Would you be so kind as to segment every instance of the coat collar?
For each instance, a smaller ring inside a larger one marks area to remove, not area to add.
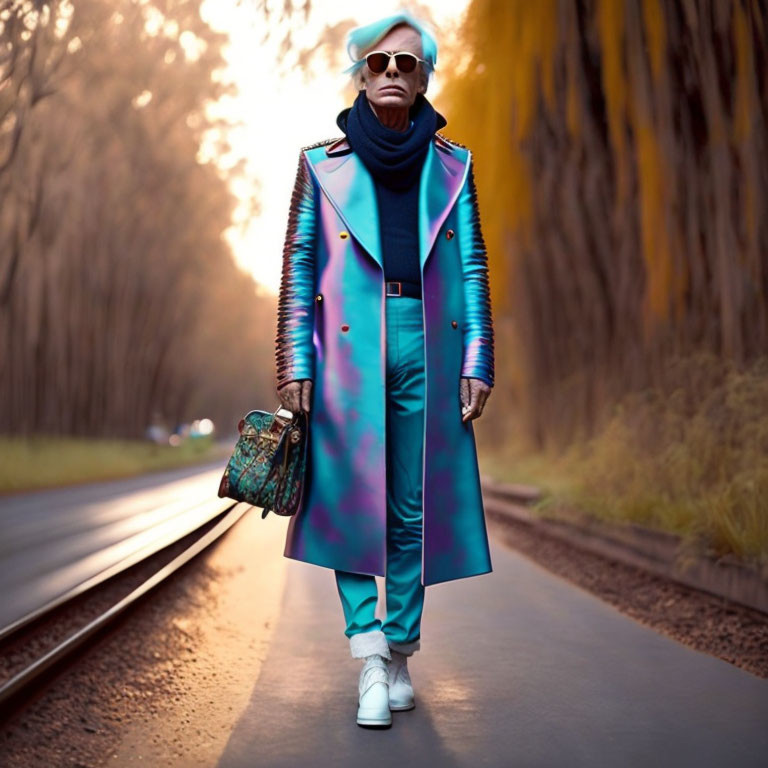
[[[361,159],[353,152],[345,137],[332,143],[318,147],[307,153],[309,164],[318,182],[350,232],[383,269],[377,200],[373,178]],[[470,154],[468,150],[435,134],[426,156],[419,183],[419,258],[422,271],[434,244],[441,226],[455,204],[468,172]]]

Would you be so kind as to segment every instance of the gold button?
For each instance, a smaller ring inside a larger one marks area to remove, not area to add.
[[[453,320],[452,319],[451,324],[453,328],[457,328],[458,326],[458,325],[457,321]]]
[[[344,324],[340,327],[343,332],[347,332],[349,330],[349,326],[348,324]]]
[[[345,239],[349,237],[349,233],[346,231],[341,231],[339,232],[339,236],[341,239]]]
[[[447,239],[451,239],[453,238],[455,234],[453,230],[452,229],[448,229],[446,233],[446,237]]]
[[[317,294],[315,298],[316,301],[319,302],[323,300],[323,298],[322,294]]]

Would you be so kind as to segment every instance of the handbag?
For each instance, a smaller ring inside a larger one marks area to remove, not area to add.
[[[308,432],[308,418],[305,412],[294,413],[290,419],[278,414],[283,406],[279,406],[273,413],[260,410],[251,410],[238,423],[239,437],[220,482],[218,496],[231,498],[263,508],[262,519],[271,511],[280,516],[292,516],[299,510],[304,494]]]

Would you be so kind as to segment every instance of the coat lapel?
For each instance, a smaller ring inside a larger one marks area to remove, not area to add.
[[[323,154],[320,159],[311,164],[315,172],[318,182],[350,232],[381,266],[383,263],[380,242],[378,208],[373,178],[357,155],[351,152],[341,156],[325,157],[324,148],[320,147]]]
[[[419,203],[419,221],[420,263],[422,271],[434,244],[441,226],[457,200],[469,167],[469,152],[465,150],[461,154],[455,149],[439,149],[433,139],[425,161],[420,180]]]
[[[319,148],[322,153],[318,160],[309,155],[310,163],[318,182],[350,232],[383,269],[377,198],[373,178],[358,156],[350,151],[340,156],[327,156],[323,148]],[[439,149],[434,138],[426,157],[420,178],[419,197],[419,235],[420,265],[422,269],[433,246],[440,228],[457,199],[468,170],[469,152],[454,149],[441,140]]]

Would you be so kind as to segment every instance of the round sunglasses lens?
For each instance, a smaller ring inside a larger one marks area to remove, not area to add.
[[[389,62],[389,58],[386,54],[380,53],[372,53],[367,56],[366,60],[368,67],[372,73],[379,74],[385,71]]]
[[[397,68],[404,73],[410,73],[414,71],[417,63],[417,61],[415,57],[408,54],[397,54],[395,57]]]

